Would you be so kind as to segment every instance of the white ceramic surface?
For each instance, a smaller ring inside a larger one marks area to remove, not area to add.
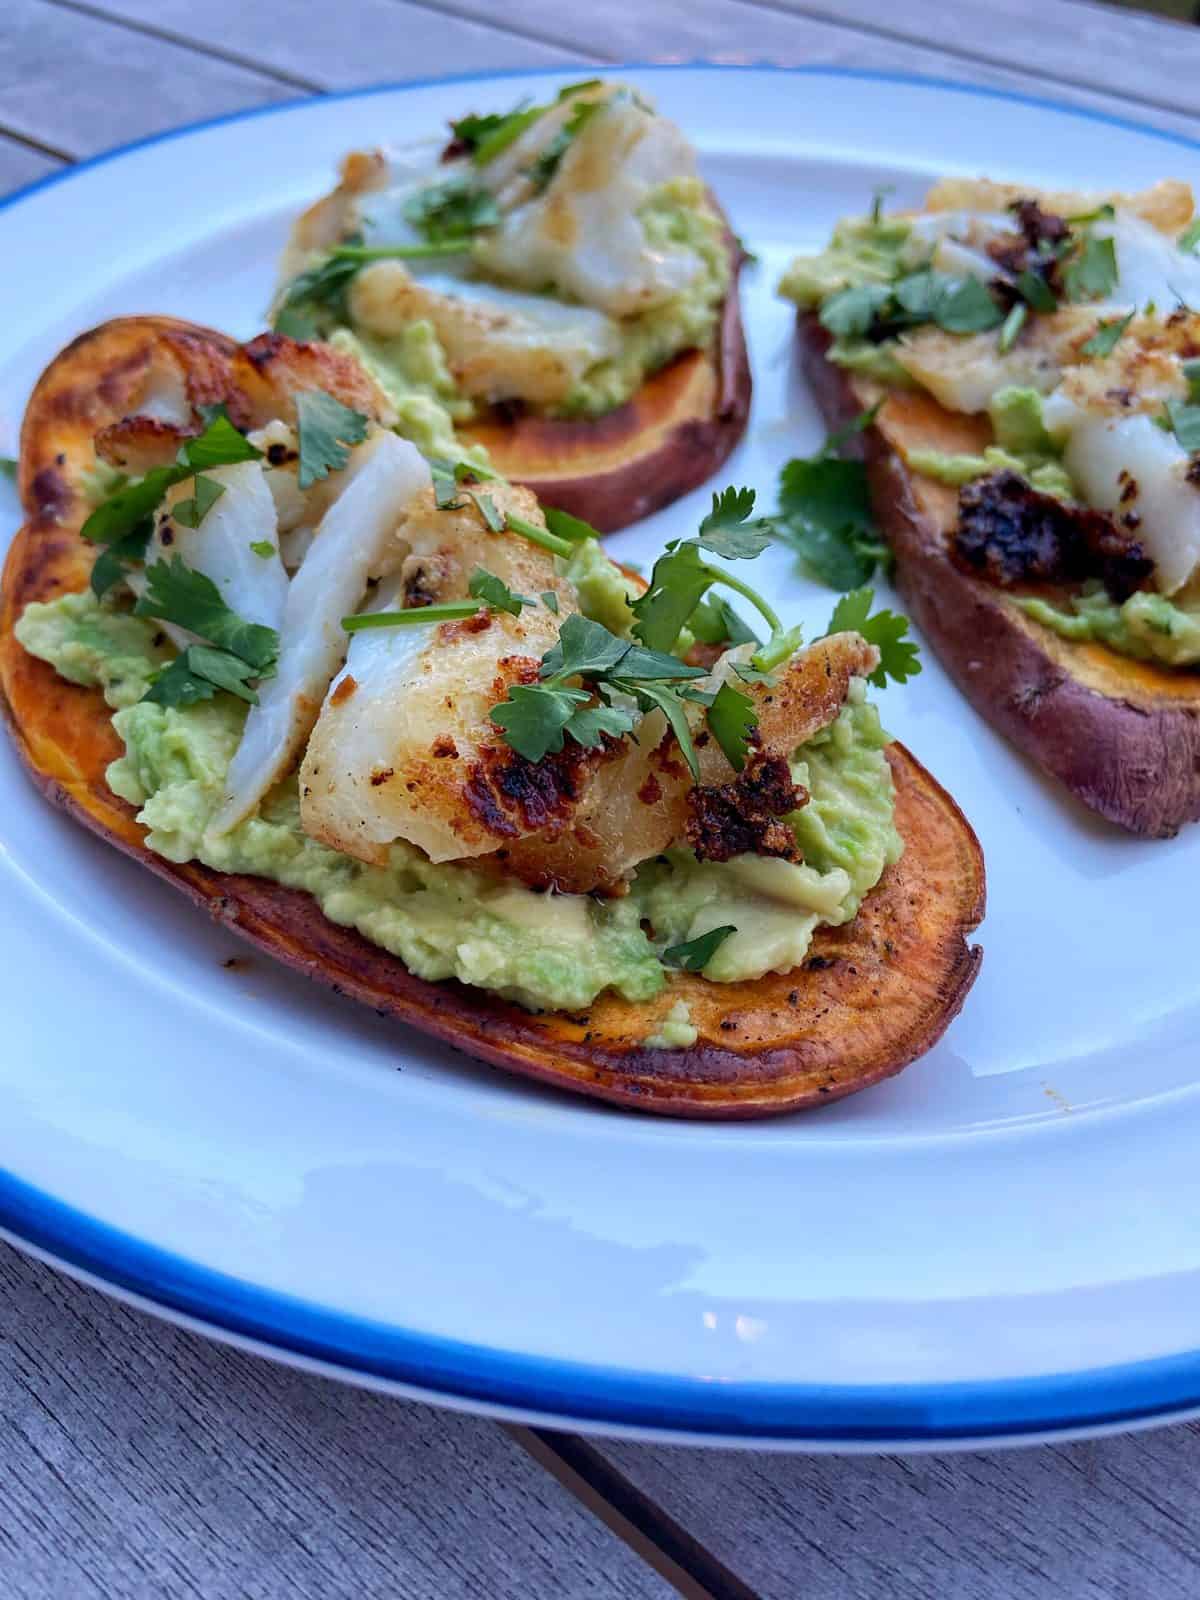
[[[883,696],[885,720],[950,789],[974,822],[988,857],[990,901],[982,976],[941,1046],[895,1081],[817,1113],[750,1125],[700,1126],[641,1118],[536,1089],[471,1063],[271,965],[39,800],[4,741],[0,759],[0,1224],[78,1267],[227,1330],[429,1393],[567,1420],[792,1441],[924,1441],[1088,1425],[1200,1403],[1200,1233],[1194,912],[1200,830],[1168,842],[1137,842],[1101,826],[1038,775],[970,712],[927,651],[922,677]],[[1134,187],[1167,174],[1200,180],[1200,151],[1180,140],[1030,101],[854,74],[689,68],[627,72],[698,140],[707,173],[760,264],[745,275],[744,303],[757,385],[751,428],[719,481],[752,482],[769,505],[779,464],[818,445],[822,430],[792,363],[789,310],[771,292],[783,262],[888,183],[902,204],[940,172],[980,173],[1058,185]],[[165,311],[248,336],[259,329],[289,217],[325,186],[344,149],[419,136],[465,107],[502,108],[557,81],[526,75],[311,101],[148,143],[33,191],[0,210],[6,313],[0,328],[0,451],[11,451],[31,381],[68,337],[111,314]],[[785,615],[821,627],[834,601],[777,551],[761,558]],[[694,526],[706,489],[612,541],[620,557],[638,561]]]

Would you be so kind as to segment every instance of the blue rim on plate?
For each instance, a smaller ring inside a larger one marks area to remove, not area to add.
[[[311,1360],[349,1377],[381,1380],[419,1391],[427,1398],[492,1406],[573,1422],[725,1438],[856,1445],[951,1442],[1060,1433],[1162,1419],[1200,1409],[1200,1349],[1171,1357],[1037,1378],[902,1386],[853,1386],[713,1382],[665,1373],[646,1374],[508,1353],[348,1315],[217,1272],[106,1225],[8,1174],[0,1173],[0,1231],[61,1264],[179,1315],[279,1354]],[[1198,150],[1200,140],[1137,121],[1039,96],[905,73],[821,66],[695,63],[625,63],[604,69],[675,72],[690,65],[710,70],[790,73],[929,87],[977,98],[1026,104]],[[1,211],[44,189],[139,149],[228,123],[287,113],[298,105],[361,98],[448,83],[563,75],[567,66],[464,73],[294,99],[218,116],[123,145],[33,182],[0,201]]]

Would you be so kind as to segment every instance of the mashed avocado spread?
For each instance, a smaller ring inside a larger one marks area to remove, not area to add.
[[[582,895],[540,894],[460,864],[434,865],[412,845],[393,844],[386,866],[369,866],[316,842],[301,831],[295,776],[278,785],[257,814],[223,836],[206,837],[245,716],[245,705],[227,693],[187,707],[166,707],[141,699],[153,675],[171,656],[153,622],[105,607],[88,591],[28,606],[15,628],[19,642],[73,683],[102,688],[126,752],[107,769],[112,791],[136,807],[150,848],[175,863],[196,859],[216,870],[253,874],[312,894],[330,921],[355,928],[427,981],[454,977],[536,1009],[580,1010],[607,988],[632,1001],[649,1001],[665,989],[669,977],[658,959],[662,949],[728,923],[736,926],[704,971],[713,981],[732,981],[790,969],[803,959],[817,925],[845,923],[903,847],[893,821],[894,794],[878,715],[858,681],[837,719],[798,751],[793,770],[812,800],[791,819],[806,859],[799,865],[747,856],[717,865],[679,849],[640,868],[629,896],[603,901]],[[616,618],[625,604],[621,576],[597,548],[574,557],[588,593]],[[688,1045],[696,1036],[685,1009],[677,1004],[660,1021],[651,1042],[663,1047]]]
[[[905,463],[915,471],[955,487],[997,471],[1009,470],[1025,478],[1035,490],[1067,501],[1076,498],[1076,489],[1046,428],[1043,413],[1043,396],[1033,388],[1013,385],[998,389],[987,409],[996,442],[977,454],[958,454],[929,449],[910,449],[905,452]]]
[[[1098,584],[1092,583],[1062,606],[1040,598],[1028,598],[1019,602],[1024,613],[1066,639],[1098,641],[1121,654],[1174,667],[1189,667],[1200,663],[1200,604],[1188,608],[1154,592],[1138,591],[1120,604]]]

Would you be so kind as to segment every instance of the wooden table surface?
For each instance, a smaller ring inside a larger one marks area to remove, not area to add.
[[[374,1396],[230,1350],[121,1306],[0,1245],[0,1598],[181,1597],[232,1600],[507,1597],[712,1595],[733,1600],[931,1600],[1135,1600],[1200,1594],[1199,1425],[1081,1444],[991,1453],[864,1458],[754,1456],[543,1435]],[[120,142],[242,107],[362,84],[476,69],[658,59],[839,63],[913,71],[1029,90],[1199,135],[1200,30],[1073,0],[910,0],[901,8],[861,0],[613,0],[587,6],[531,0],[339,0],[333,5],[256,0],[4,0],[0,8],[0,192]]]

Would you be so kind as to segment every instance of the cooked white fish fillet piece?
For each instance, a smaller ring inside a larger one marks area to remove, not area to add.
[[[577,131],[546,190],[511,209],[476,249],[476,259],[487,272],[537,292],[550,284],[581,302],[619,318],[641,313],[684,291],[700,270],[696,254],[685,247],[650,247],[639,211],[657,187],[673,179],[696,176],[694,150],[674,124],[648,111],[630,95],[617,93]],[[558,107],[534,124],[525,137],[551,128],[547,119],[564,112]],[[491,162],[481,170],[491,183],[498,177]],[[521,139],[506,154],[513,158]]]
[[[506,698],[510,684],[534,680],[542,655],[556,642],[562,619],[576,608],[573,588],[556,574],[553,555],[512,533],[491,534],[470,500],[457,510],[438,509],[430,492],[413,505],[396,535],[398,598],[409,606],[465,598],[474,568],[482,567],[534,602],[516,617],[498,612],[458,621],[355,632],[343,670],[331,687],[308,744],[300,776],[302,825],[310,835],[361,860],[382,861],[392,840],[407,839],[438,862],[493,852],[515,827],[499,814],[492,793],[492,775],[517,772],[519,761],[489,718],[492,707]],[[499,510],[545,525],[533,495],[504,483],[482,486]],[[550,799],[531,791],[524,798],[534,813]],[[558,597],[557,615],[538,598],[547,591]]]
[[[259,703],[250,709],[240,743],[229,768],[223,800],[210,830],[220,836],[252,812],[273,784],[291,768],[316,719],[325,692],[344,657],[348,640],[340,620],[359,606],[369,578],[383,570],[404,510],[431,482],[429,466],[412,443],[380,430],[354,451],[344,472],[329,475],[341,490],[321,521],[310,547],[288,588],[280,628],[280,648],[276,674],[259,685]]]
[[[597,889],[617,890],[639,864],[684,839],[691,795],[697,786],[660,711],[645,716],[637,731],[637,742],[623,741],[615,755],[602,753],[589,761],[589,776],[575,781],[579,801],[539,830],[505,844],[505,868],[531,883],[579,893]],[[734,686],[752,698],[759,712],[759,750],[789,759],[804,741],[835,719],[846,698],[853,678],[868,675],[878,664],[878,650],[854,633],[842,633],[817,641],[778,670],[773,688],[733,678]],[[737,776],[714,738],[696,744],[701,786],[731,785]],[[734,664],[750,657],[753,645],[727,652],[700,687],[714,690],[731,675]],[[700,732],[700,708],[688,707],[695,731]]]
[[[1173,595],[1191,579],[1200,561],[1200,490],[1188,477],[1193,462],[1174,436],[1159,426],[1153,415],[1142,413],[1123,416],[1081,415],[1070,432],[1064,455],[1065,464],[1089,505],[1112,514],[1119,523],[1124,516],[1135,520],[1131,531],[1155,565],[1154,582],[1163,593]]]
[[[591,366],[619,354],[622,338],[618,325],[601,311],[540,296],[428,272],[415,277],[401,261],[380,261],[365,267],[354,279],[347,300],[354,325],[383,338],[399,335],[416,320],[426,319],[433,325],[458,388],[472,398],[490,403],[517,397],[545,407],[564,401]]]
[[[278,552],[276,508],[260,461],[249,461],[206,470],[203,476],[220,485],[223,491],[196,528],[185,527],[172,514],[175,507],[195,494],[195,480],[190,478],[170,490],[163,510],[158,513],[145,556],[146,566],[178,556],[213,582],[228,606],[246,620],[279,629],[289,583]],[[269,556],[258,555],[251,547],[255,544],[272,546]]]

